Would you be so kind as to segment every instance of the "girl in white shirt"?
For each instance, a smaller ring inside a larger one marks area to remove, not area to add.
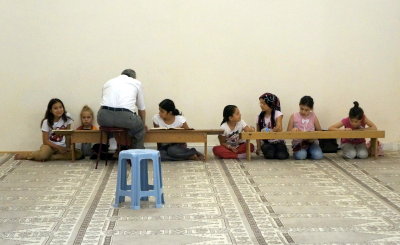
[[[218,136],[221,145],[213,147],[213,151],[214,155],[220,158],[231,159],[246,158],[246,147],[243,140],[239,138],[241,131],[250,132],[255,131],[254,127],[249,126],[241,119],[241,115],[239,109],[234,105],[226,105],[223,111],[223,120],[220,127],[225,132]],[[254,150],[254,146],[255,145],[251,144],[251,152],[255,151]]]
[[[257,119],[257,131],[263,131],[282,132],[282,122],[283,114],[281,111],[280,102],[279,98],[275,95],[270,93],[263,93],[259,98],[260,106],[261,110],[262,110]],[[289,158],[289,154],[284,140],[257,140],[257,147],[256,154],[259,155],[261,151],[266,159],[279,159],[281,160]]]
[[[153,120],[153,124],[155,128],[175,129],[177,128],[190,129],[185,119],[176,107],[173,101],[169,99],[164,99],[159,105],[159,114],[154,115]],[[158,144],[158,149],[160,152],[162,162],[163,161],[168,161],[191,160],[204,160],[204,156],[200,153],[194,148],[188,148],[186,143],[171,143],[165,144]]]
[[[69,142],[66,142],[66,137],[64,136],[56,135],[52,130],[61,129],[70,129],[73,121],[68,115],[66,111],[63,103],[60,99],[54,98],[49,101],[45,115],[45,116],[41,123],[42,137],[43,143],[39,150],[33,152],[23,153],[15,155],[15,160],[34,160],[38,161],[55,160],[72,160],[72,155],[69,146]],[[80,150],[75,150],[75,155],[77,159],[81,158],[82,154]]]

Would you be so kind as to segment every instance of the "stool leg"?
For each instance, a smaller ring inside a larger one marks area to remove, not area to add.
[[[99,149],[97,155],[97,159],[95,169],[97,169],[100,158],[101,151],[102,147],[102,139],[103,133],[100,129],[100,142]]]
[[[107,144],[109,144],[109,140],[110,136],[109,138],[109,133],[107,133]],[[107,166],[107,163],[108,159],[106,156],[105,162],[105,166]],[[100,154],[101,154],[101,153],[100,152]]]
[[[125,142],[127,145],[126,146],[129,150],[131,147],[130,141],[129,143],[128,141],[128,131],[126,131],[125,134]]]
[[[127,189],[123,187],[126,186],[126,163],[124,159],[120,159],[122,160],[119,160],[118,165],[117,179],[116,190],[114,207],[119,207],[119,203],[124,202],[125,200],[125,196],[121,194],[121,191],[125,189]]]
[[[161,194],[162,204],[165,204],[164,195],[163,189],[162,176],[161,158],[159,156],[159,167],[160,165],[159,169],[160,183],[161,192],[162,192]]]
[[[135,159],[133,159],[131,171],[132,180],[131,189],[131,208],[134,209],[140,209],[140,201],[141,181],[140,174],[141,168],[140,159],[136,156]]]
[[[162,196],[161,181],[161,177],[160,173],[161,169],[160,162],[158,158],[154,159],[153,160],[153,174],[154,188],[156,195],[156,208],[161,208],[163,204],[162,203]]]
[[[121,146],[117,140],[116,141],[117,143],[117,148],[116,153],[117,151],[118,155],[121,150]],[[117,135],[118,133],[118,139],[121,137],[121,133],[118,132]],[[117,139],[116,136],[115,138],[116,140]],[[115,136],[115,134],[113,135]]]

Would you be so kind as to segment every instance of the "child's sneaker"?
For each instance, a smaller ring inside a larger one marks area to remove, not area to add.
[[[108,150],[111,151],[116,151],[117,149],[117,142],[115,138],[113,137],[114,138],[110,138],[109,141],[109,146]]]

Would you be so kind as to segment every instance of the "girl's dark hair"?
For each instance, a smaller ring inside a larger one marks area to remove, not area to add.
[[[349,118],[354,119],[361,120],[364,116],[364,112],[362,108],[360,106],[359,108],[359,103],[356,101],[353,102],[354,106],[354,107],[351,108],[349,112]]]
[[[276,126],[275,115],[275,111],[278,110],[280,111],[281,110],[279,98],[275,95],[270,93],[265,93],[258,98],[261,99],[271,108],[271,115],[270,119],[271,123],[271,128],[273,128]],[[259,127],[260,131],[263,128],[269,126],[265,124],[265,116],[266,112],[262,110],[258,117],[258,121],[257,123]]]
[[[261,111],[261,112],[258,117],[258,123],[260,130],[263,129],[263,128],[269,126],[265,124],[265,118],[264,120],[266,112],[265,111]],[[271,122],[271,128],[274,128],[276,126],[275,115],[275,109],[272,109],[271,114],[270,120]]]
[[[221,125],[224,123],[229,121],[229,117],[231,117],[234,113],[237,108],[237,106],[233,105],[228,105],[224,107],[223,114],[223,119],[221,123]]]
[[[159,103],[159,107],[168,112],[172,112],[172,114],[176,116],[177,115],[181,115],[181,113],[178,109],[177,110],[173,101],[169,99],[165,99]]]
[[[69,117],[65,114],[67,114],[67,112],[63,103],[60,99],[56,98],[54,98],[49,101],[45,115],[41,122],[41,125],[42,127],[43,121],[47,119],[47,123],[50,128],[52,128],[54,121],[54,116],[52,112],[51,111],[53,105],[57,103],[61,103],[62,107],[63,107],[64,111],[63,115],[61,117],[65,122],[67,121]]]
[[[303,96],[300,101],[299,104],[299,105],[303,105],[309,107],[311,109],[313,109],[314,102],[312,97],[310,96]]]

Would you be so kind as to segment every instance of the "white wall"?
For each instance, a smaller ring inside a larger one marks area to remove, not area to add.
[[[158,103],[165,98],[172,98],[187,118],[190,126],[197,128],[217,128],[222,118],[222,109],[227,104],[237,104],[242,111],[243,119],[252,124],[259,112],[258,95],[268,91],[277,94],[282,101],[285,127],[290,114],[298,110],[298,102],[302,95],[312,95],[316,103],[314,107],[324,128],[346,116],[353,100],[358,100],[371,120],[388,133],[384,142],[399,142],[400,100],[400,0],[316,0],[312,1],[266,0],[235,1],[231,0],[164,0],[64,1],[44,0],[40,1],[2,0],[0,4],[0,82],[0,151],[27,150],[37,149],[41,142],[40,121],[50,98],[57,97],[63,100],[67,109],[77,119],[82,105],[88,104],[97,111],[103,83],[116,76],[125,68],[134,68],[145,88],[148,117],[147,124],[151,126],[151,118],[158,110]],[[214,136],[210,144],[217,143]]]

